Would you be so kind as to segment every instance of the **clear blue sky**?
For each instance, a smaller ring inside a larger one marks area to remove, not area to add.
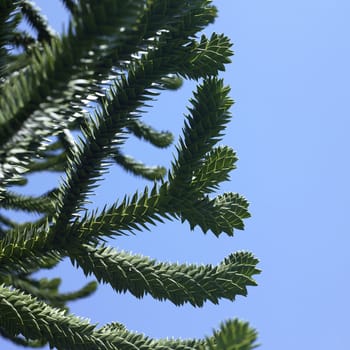
[[[148,232],[112,241],[114,246],[163,260],[184,262],[217,263],[230,253],[242,249],[252,251],[261,261],[262,274],[258,277],[259,287],[250,288],[247,298],[238,298],[235,303],[223,302],[216,306],[207,303],[203,309],[195,309],[189,306],[177,308],[169,303],[154,302],[150,297],[139,301],[128,295],[115,295],[108,286],[102,286],[95,296],[71,305],[71,311],[101,324],[112,321],[123,322],[128,328],[156,337],[204,337],[224,319],[236,317],[249,321],[260,333],[261,350],[293,350],[298,349],[349,350],[348,332],[350,308],[349,258],[350,238],[349,232],[350,170],[349,162],[350,142],[350,71],[349,67],[350,57],[350,2],[346,0],[308,0],[280,1],[214,0],[220,11],[217,21],[208,31],[225,32],[234,42],[235,57],[223,76],[232,89],[232,96],[236,102],[232,110],[234,116],[223,143],[232,146],[239,155],[238,169],[232,173],[232,180],[222,186],[222,190],[238,192],[245,195],[251,203],[252,218],[246,221],[246,231],[238,231],[234,238],[222,237],[218,240],[211,234],[204,235],[198,231],[191,232],[186,224],[168,223]],[[164,94],[150,112],[148,121],[159,128],[179,132],[192,87],[189,83],[180,92]],[[94,205],[101,206],[142,185],[138,181],[113,170],[94,198]],[[151,163],[170,164],[172,151],[154,151],[143,143],[134,142],[128,145],[128,153]],[[56,1],[36,1],[46,12],[55,27],[60,31],[62,14]],[[68,262],[64,262],[60,270],[51,274],[64,274],[65,281],[63,287],[67,290],[82,285]],[[32,180],[34,191],[44,190],[42,178]],[[0,339],[0,349],[15,349]]]

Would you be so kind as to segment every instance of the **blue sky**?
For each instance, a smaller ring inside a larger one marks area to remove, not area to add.
[[[348,280],[350,239],[348,218],[350,192],[349,179],[350,124],[349,120],[350,82],[349,2],[345,0],[243,1],[214,0],[220,12],[217,22],[206,31],[224,32],[234,43],[235,56],[223,76],[232,89],[231,95],[236,102],[232,110],[233,118],[222,143],[232,146],[237,152],[240,159],[230,181],[222,185],[222,190],[243,193],[251,203],[252,218],[246,221],[246,231],[237,231],[235,238],[221,237],[217,239],[211,234],[204,235],[198,230],[191,232],[186,224],[166,223],[149,232],[140,233],[133,237],[119,238],[111,243],[116,247],[164,260],[184,262],[216,263],[235,250],[251,250],[261,261],[262,274],[257,278],[260,286],[249,289],[248,298],[239,297],[234,303],[224,301],[217,305],[206,304],[201,310],[188,306],[177,308],[169,303],[154,302],[151,298],[137,300],[127,295],[116,295],[106,286],[102,286],[95,296],[71,305],[71,311],[101,324],[112,321],[123,322],[128,328],[156,337],[202,337],[209,334],[224,319],[236,317],[247,320],[260,332],[261,350],[285,349],[349,350],[348,329],[350,284]],[[160,129],[170,129],[177,135],[180,131],[193,84],[187,84],[178,92],[168,92],[157,101],[147,117],[147,121]],[[114,201],[124,194],[145,186],[140,181],[113,169],[92,199],[97,207]],[[141,142],[129,142],[127,152],[150,163],[170,165],[173,150],[157,151]],[[67,261],[52,275],[63,274],[65,280],[63,286],[65,290],[80,286],[83,282]],[[60,31],[63,15],[56,1],[36,1],[43,7],[52,24]],[[43,179],[34,178],[31,191],[44,191]],[[0,348],[11,350],[12,346],[0,340]]]

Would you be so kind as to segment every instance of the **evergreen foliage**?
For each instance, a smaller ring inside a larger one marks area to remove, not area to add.
[[[237,295],[246,295],[248,286],[256,285],[254,275],[258,274],[257,259],[249,252],[234,252],[216,266],[159,262],[146,257],[116,250],[106,244],[106,239],[134,233],[168,219],[186,221],[192,229],[197,226],[205,233],[233,235],[235,229],[244,229],[243,220],[249,217],[248,202],[237,193],[216,194],[221,182],[229,179],[229,172],[235,168],[236,154],[227,146],[217,146],[230,119],[230,90],[218,76],[232,56],[230,39],[223,35],[214,33],[209,37],[198,34],[216,18],[216,9],[209,0],[61,0],[71,17],[68,31],[62,35],[55,33],[34,3],[28,0],[0,0],[0,208],[40,214],[29,222],[19,223],[3,209],[0,215],[0,335],[22,346],[39,347],[49,343],[52,348],[62,349],[155,350],[175,349],[228,350],[246,350],[256,348],[257,333],[246,323],[236,320],[226,322],[209,338],[201,340],[157,340],[126,330],[122,324],[114,323],[99,327],[69,313],[66,302],[89,296],[98,286],[93,281],[76,292],[60,293],[60,279],[37,279],[33,273],[54,267],[65,257],[69,257],[73,265],[100,282],[107,283],[117,292],[129,292],[139,299],[148,294],[159,300],[168,300],[177,305],[188,303],[199,308],[207,301],[217,304],[222,297],[233,301]],[[149,166],[123,154],[123,143],[131,135],[164,149],[174,141],[169,131],[158,131],[145,122],[143,109],[165,89],[178,89],[183,78],[198,81],[170,169]],[[151,185],[101,210],[87,211],[84,205],[110,164],[119,165],[122,169],[151,181]],[[27,184],[27,175],[43,171],[62,172],[64,181],[49,192],[35,196],[25,195],[14,189]],[[19,25],[24,18],[36,35],[25,32]],[[73,135],[78,133],[80,138],[76,141]]]

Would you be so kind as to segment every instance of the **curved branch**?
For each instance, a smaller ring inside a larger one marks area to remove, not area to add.
[[[257,285],[252,276],[260,272],[256,267],[258,261],[251,253],[239,252],[232,254],[217,266],[207,265],[195,265],[159,263],[149,258],[118,251],[110,247],[94,248],[86,245],[81,249],[70,251],[71,258],[81,267],[86,275],[93,274],[98,280],[110,284],[117,292],[124,292],[128,291],[136,297],[140,298],[149,293],[153,298],[161,300],[169,300],[176,305],[181,305],[188,302],[194,306],[202,306],[207,299],[216,305],[222,297],[233,301],[237,295],[247,295],[247,286]]]

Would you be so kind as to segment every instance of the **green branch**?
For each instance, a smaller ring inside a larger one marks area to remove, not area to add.
[[[228,96],[229,92],[229,87],[224,87],[223,81],[214,77],[204,80],[203,84],[199,85],[193,99],[191,99],[192,106],[189,110],[191,114],[187,116],[187,121],[183,130],[183,138],[181,138],[176,150],[178,154],[176,159],[173,163],[172,172],[170,175],[170,191],[178,192],[182,188],[182,195],[187,197],[191,193],[190,189],[194,171],[200,168],[207,154],[213,147],[223,136],[223,131],[229,121],[230,117],[229,109],[233,102]]]
[[[161,180],[165,176],[166,172],[166,168],[159,166],[148,166],[136,160],[129,156],[124,155],[117,151],[113,158],[117,164],[127,171],[137,176],[140,176],[144,178],[152,181]]]
[[[27,0],[20,0],[21,9],[22,13],[26,19],[33,29],[37,31],[38,35],[38,41],[49,41],[56,35],[53,29],[49,25],[45,17],[41,13],[40,9],[31,1]]]
[[[252,276],[260,272],[256,267],[258,260],[249,253],[239,252],[231,255],[217,266],[207,265],[195,265],[159,263],[149,258],[118,251],[108,247],[94,248],[85,245],[81,250],[71,250],[71,257],[83,270],[86,275],[93,274],[99,282],[109,283],[117,292],[129,292],[138,298],[142,297],[146,294],[150,294],[153,298],[161,300],[169,300],[176,305],[187,303],[200,307],[207,300],[217,304],[221,298],[232,300],[238,295],[247,295],[247,286],[257,285]]]
[[[19,194],[9,191],[8,191],[3,194],[4,197],[1,203],[1,207],[8,209],[13,209],[22,210],[30,212],[53,214],[55,207],[55,203],[53,198],[49,196],[45,195],[37,197],[31,196],[27,196]]]
[[[194,170],[191,182],[191,186],[197,191],[203,194],[209,193],[218,190],[219,186],[221,182],[229,180],[229,173],[236,168],[235,163],[237,160],[236,154],[230,147],[224,146],[226,147],[218,147],[213,149],[203,157],[202,163],[200,167]]]
[[[190,340],[155,340],[136,333],[129,332],[118,324],[111,324],[98,329],[87,321],[72,315],[66,315],[64,311],[56,309],[36,300],[37,299],[16,290],[12,290],[0,285],[0,327],[6,328],[9,336],[15,336],[20,334],[29,339],[47,339],[50,345],[58,349],[85,350],[188,350],[202,349],[211,338],[206,341]]]

